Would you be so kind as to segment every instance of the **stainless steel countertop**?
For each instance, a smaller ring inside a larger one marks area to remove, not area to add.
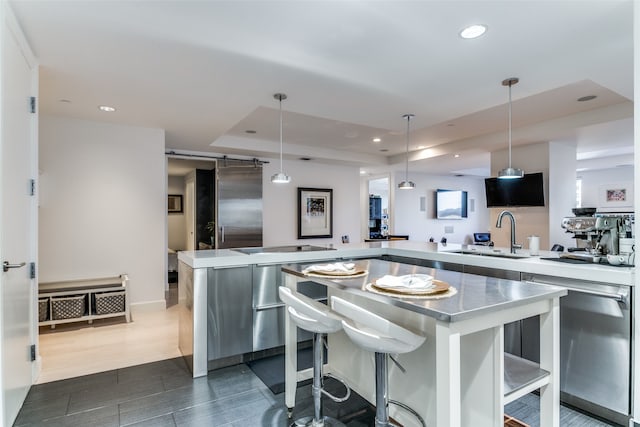
[[[538,301],[566,295],[567,291],[560,287],[493,278],[482,276],[445,270],[441,270],[373,259],[352,261],[359,267],[368,271],[368,276],[348,279],[343,278],[307,276],[301,272],[311,264],[284,265],[282,271],[329,287],[346,290],[373,300],[397,306],[447,322],[466,320],[477,316]],[[408,299],[382,295],[366,291],[365,286],[373,280],[388,274],[397,276],[417,273],[428,274],[439,280],[446,282],[457,289],[457,293],[451,297],[439,299]]]
[[[335,250],[317,251],[307,251],[287,253],[261,253],[248,255],[229,249],[193,251],[178,251],[178,259],[193,268],[223,268],[261,264],[280,264],[314,262],[359,258],[372,258],[384,255],[397,256],[469,266],[475,266],[563,278],[631,286],[635,285],[635,268],[595,264],[570,264],[547,260],[543,258],[558,257],[558,252],[540,251],[540,256],[532,256],[516,259],[493,256],[471,255],[467,253],[460,253],[461,250],[475,249],[477,252],[501,250],[508,254],[509,248],[476,248],[466,245],[408,241],[383,241],[368,243],[355,243],[332,245]],[[518,255],[528,255],[528,250],[518,250]]]

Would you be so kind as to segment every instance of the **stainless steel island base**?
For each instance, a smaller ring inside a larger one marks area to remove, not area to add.
[[[389,398],[403,402],[418,411],[428,425],[442,427],[503,426],[503,405],[537,389],[541,391],[541,426],[559,427],[559,298],[567,293],[560,288],[485,277],[376,260],[358,262],[360,267],[369,271],[368,277],[351,279],[313,278],[316,282],[327,286],[329,296],[337,295],[369,309],[405,327],[420,331],[428,338],[418,350],[397,357],[406,372],[391,366]],[[328,369],[346,380],[352,389],[374,403],[373,356],[353,345],[343,331],[329,336]],[[372,280],[387,274],[400,275],[412,273],[429,274],[457,288],[458,294],[445,299],[424,300],[389,297],[367,292],[365,286]],[[504,355],[503,324],[540,314],[540,365]],[[295,407],[296,382],[309,374],[297,371],[295,352],[295,324],[286,320],[285,397],[287,407]],[[304,266],[285,266],[286,286],[296,289],[299,280],[310,280],[301,273]],[[391,407],[393,417],[406,426],[418,426],[415,419]]]

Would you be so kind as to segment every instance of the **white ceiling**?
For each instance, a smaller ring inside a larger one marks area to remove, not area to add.
[[[606,164],[606,156],[623,162],[633,151],[633,37],[631,0],[365,1],[192,1],[10,0],[11,5],[41,65],[40,113],[166,129],[166,149],[277,159],[279,147],[278,101],[272,95],[281,91],[289,96],[283,103],[285,159],[308,157],[316,161],[359,165],[369,171],[404,167],[406,127],[402,114],[413,113],[410,141],[412,170],[434,173],[487,174],[490,151],[506,148],[508,89],[500,84],[504,78],[519,77],[521,82],[513,87],[513,145],[552,140],[576,141],[579,158],[598,158],[590,167]],[[471,23],[488,24],[488,32],[476,40],[463,40],[457,33]],[[97,105],[116,106],[116,113],[99,112]],[[576,102],[578,97],[597,94],[594,101]]]

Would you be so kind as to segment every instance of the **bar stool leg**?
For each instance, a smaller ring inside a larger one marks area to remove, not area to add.
[[[313,378],[312,393],[314,405],[314,421],[319,422],[322,418],[322,400],[321,402],[323,384],[322,371],[324,361],[323,354],[324,345],[323,340],[323,335],[319,333],[314,333],[313,336]]]
[[[376,400],[376,408],[375,427],[386,427],[390,426],[388,415],[388,404],[387,400],[388,382],[388,367],[387,365],[388,361],[386,353],[381,353],[375,352],[375,358],[376,382],[375,386]]]
[[[323,416],[322,411],[323,376],[322,371],[324,362],[323,351],[324,349],[323,334],[319,333],[313,333],[313,376],[312,393],[314,408],[314,417],[306,417],[293,422],[292,427],[300,426],[323,427],[344,427],[344,424],[334,418]]]

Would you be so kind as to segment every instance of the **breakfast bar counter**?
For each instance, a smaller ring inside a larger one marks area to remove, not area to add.
[[[503,426],[503,405],[539,388],[541,399],[541,426],[559,426],[559,298],[568,292],[563,288],[494,278],[373,259],[353,261],[359,269],[368,273],[359,277],[347,278],[304,274],[305,264],[284,265],[286,287],[296,289],[299,282],[312,281],[327,287],[329,297],[337,295],[376,313],[400,325],[419,332],[427,337],[425,343],[414,352],[400,355],[396,358],[405,371],[390,363],[389,397],[413,408],[432,426],[450,427],[467,426]],[[374,403],[374,384],[373,355],[354,346],[343,332],[329,335],[328,371],[344,379],[357,393]],[[371,288],[371,282],[386,275],[400,276],[425,273],[440,281],[445,282],[455,289],[449,296],[413,297],[386,295]],[[504,354],[503,324],[540,314],[540,365]],[[296,382],[307,374],[296,370],[296,327],[287,316],[285,323],[285,396],[287,407],[295,407]],[[391,415],[405,426],[419,426],[409,414],[390,406]]]

